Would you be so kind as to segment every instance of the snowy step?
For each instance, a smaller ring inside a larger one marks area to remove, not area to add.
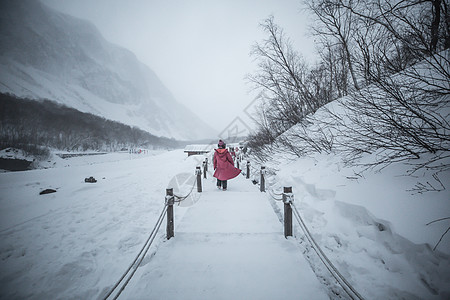
[[[293,241],[285,239],[282,235],[268,234],[220,234],[180,233],[159,248],[154,257],[140,270],[141,278],[125,289],[123,296],[127,298],[128,292],[140,299],[328,299],[326,293]]]
[[[124,291],[123,296],[151,299],[322,299],[328,299],[326,292],[302,255],[294,239],[284,239],[282,227],[268,201],[249,181],[240,176],[229,182],[229,191],[216,190],[212,180],[204,181],[204,190],[199,201],[186,212],[179,224],[175,225],[175,237],[161,245],[153,257],[147,258],[128,287]]]
[[[268,201],[258,192],[253,193],[225,192],[218,190],[208,195],[202,195],[202,199],[195,206],[191,207],[184,217],[179,225],[176,224],[176,230],[175,235],[179,232],[188,232],[192,233],[196,232],[213,233],[276,233],[283,236],[283,228],[273,211]]]

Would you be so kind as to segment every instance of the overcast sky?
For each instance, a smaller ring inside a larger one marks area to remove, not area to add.
[[[315,58],[313,40],[308,34],[308,23],[307,15],[302,9],[302,0],[122,0],[41,0],[47,5],[65,13],[91,21],[100,31],[107,40],[124,47],[135,53],[138,59],[153,69],[165,85],[173,94],[179,103],[183,103],[219,132],[237,117],[244,118],[243,111],[254,99],[255,93],[249,93],[251,87],[245,80],[246,74],[255,72],[255,63],[250,55],[251,47],[255,42],[262,40],[265,36],[259,24],[270,15],[274,16],[276,23],[282,27],[293,43],[295,47],[307,60],[312,62]]]

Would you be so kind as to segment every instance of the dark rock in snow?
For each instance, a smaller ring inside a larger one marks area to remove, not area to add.
[[[98,181],[93,177],[92,176],[88,178],[85,178],[85,182],[88,183],[95,183]]]
[[[53,189],[46,189],[44,190],[39,193],[40,195],[54,193],[57,191]]]

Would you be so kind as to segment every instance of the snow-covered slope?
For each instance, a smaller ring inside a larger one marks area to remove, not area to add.
[[[269,172],[266,178],[270,196],[281,191],[283,186],[292,186],[295,199],[295,204],[316,241],[334,264],[359,293],[366,299],[449,299],[450,292],[448,285],[450,278],[450,236],[444,236],[436,249],[432,250],[448,227],[450,223],[448,219],[426,225],[432,221],[448,217],[450,213],[449,198],[450,194],[448,190],[420,194],[413,191],[417,182],[430,179],[403,175],[408,166],[400,163],[394,164],[380,171],[368,170],[361,176],[354,175],[358,167],[345,165],[337,155],[315,154],[310,156],[293,160],[281,156],[265,164]],[[307,242],[303,241],[306,253],[314,264],[321,264]],[[304,232],[298,226],[296,233],[300,240],[304,239]],[[276,202],[282,216],[283,202]],[[327,276],[328,270],[319,270],[317,274]],[[372,156],[368,155],[363,158],[371,161]]]
[[[59,13],[34,0],[16,1],[1,1],[0,18],[0,91],[14,94],[21,97],[46,98],[60,102],[84,112],[89,112],[144,129],[154,134],[181,139],[196,139],[214,136],[213,130],[186,107],[177,102],[169,91],[150,68],[140,62],[130,51],[107,42],[93,25],[83,20]]]
[[[295,204],[317,243],[345,277],[365,299],[450,299],[450,255],[450,180],[448,149],[439,153],[421,153],[420,158],[398,159],[392,154],[391,160],[380,163],[380,157],[386,157],[390,147],[378,149],[373,146],[367,151],[350,151],[355,146],[353,138],[364,129],[351,121],[365,115],[351,115],[355,111],[349,111],[349,96],[330,103],[307,118],[304,123],[295,125],[278,138],[274,145],[264,149],[266,156],[263,163],[268,173],[266,178],[272,197],[282,191],[283,186],[291,186],[295,197]],[[311,258],[313,264],[320,261],[306,241],[302,230],[298,229],[297,234],[303,242],[306,255]],[[441,114],[436,120],[441,119],[448,124],[447,102],[442,101],[442,105],[428,106]],[[254,180],[259,180],[259,166],[256,162],[261,149],[249,149],[255,154],[253,166]],[[379,131],[387,129],[372,121],[366,125]],[[274,202],[282,218],[283,202]],[[328,272],[317,270],[318,276]],[[371,89],[375,95],[381,92]],[[439,114],[428,114],[435,117]]]

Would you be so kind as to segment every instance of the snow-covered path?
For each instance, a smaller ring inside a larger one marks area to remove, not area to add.
[[[123,293],[124,298],[159,299],[328,299],[326,292],[302,255],[294,239],[284,239],[282,226],[265,196],[260,191],[241,175],[229,182],[229,190],[225,192],[216,189],[212,180],[203,181],[204,189],[199,201],[186,211],[181,221],[175,226],[175,237],[161,245],[155,255],[142,266]]]

